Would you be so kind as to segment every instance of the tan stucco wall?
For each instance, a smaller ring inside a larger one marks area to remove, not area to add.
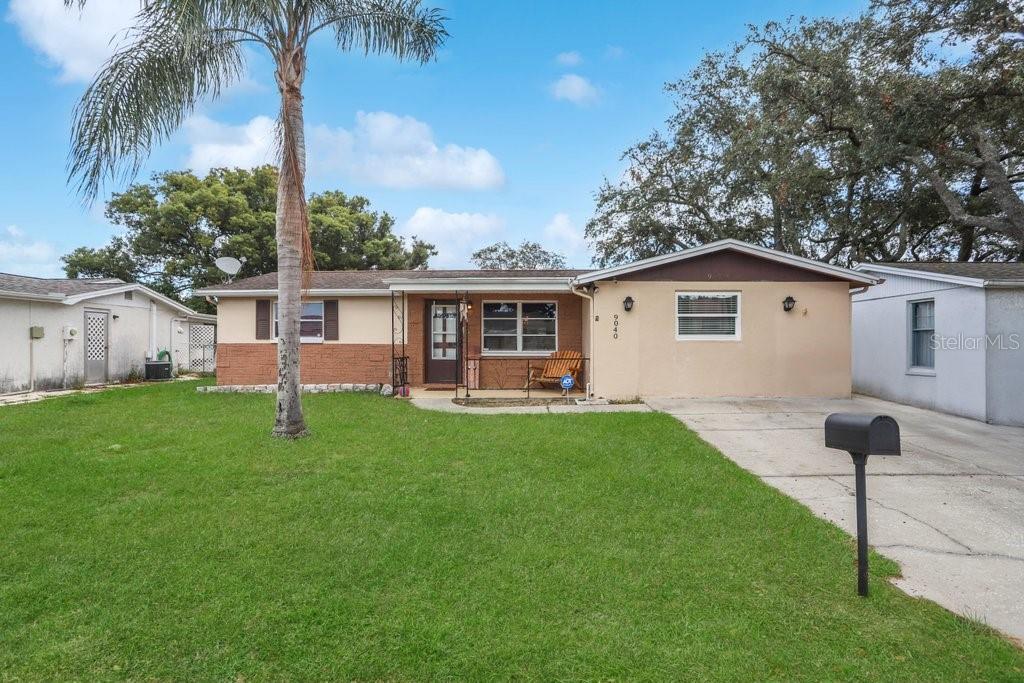
[[[670,397],[777,396],[848,397],[851,389],[851,306],[847,282],[600,282],[595,296],[593,336],[594,394],[609,398],[665,396]],[[675,293],[679,291],[737,291],[741,293],[741,341],[676,341]],[[782,301],[789,294],[798,301],[791,313],[783,312]],[[622,302],[629,295],[636,301],[632,312],[625,313]]]
[[[391,297],[339,297],[339,340],[323,343],[357,344],[391,344]],[[217,305],[218,327],[218,340],[222,343],[275,343],[275,340],[257,340],[255,334],[256,298],[231,298],[221,297]]]

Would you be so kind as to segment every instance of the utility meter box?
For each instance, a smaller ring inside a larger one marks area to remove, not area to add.
[[[44,336],[44,326],[31,326],[29,330],[30,334],[30,339],[42,339]]]

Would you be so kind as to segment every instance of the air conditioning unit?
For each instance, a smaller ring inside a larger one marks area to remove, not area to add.
[[[78,328],[73,326],[64,326],[62,335],[64,340],[75,340],[80,336],[80,332]]]

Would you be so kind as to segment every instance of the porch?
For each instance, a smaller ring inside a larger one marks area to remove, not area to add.
[[[554,352],[572,352],[574,360],[566,366],[574,381],[569,393],[575,398],[586,397],[590,375],[589,330],[583,321],[589,319],[589,302],[563,286],[546,291],[505,291],[495,288],[485,290],[417,291],[401,290],[392,292],[392,376],[394,385],[417,397],[561,398],[564,392],[556,380],[536,381]]]

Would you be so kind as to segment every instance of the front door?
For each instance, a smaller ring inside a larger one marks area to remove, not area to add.
[[[108,354],[108,313],[104,311],[87,311],[85,313],[85,346],[84,350],[85,358],[84,362],[85,384],[101,384],[107,382]]]
[[[456,301],[440,300],[427,301],[426,315],[427,315],[425,354],[425,382],[430,383],[457,383],[458,374],[459,342],[458,326],[459,322],[458,307]]]

